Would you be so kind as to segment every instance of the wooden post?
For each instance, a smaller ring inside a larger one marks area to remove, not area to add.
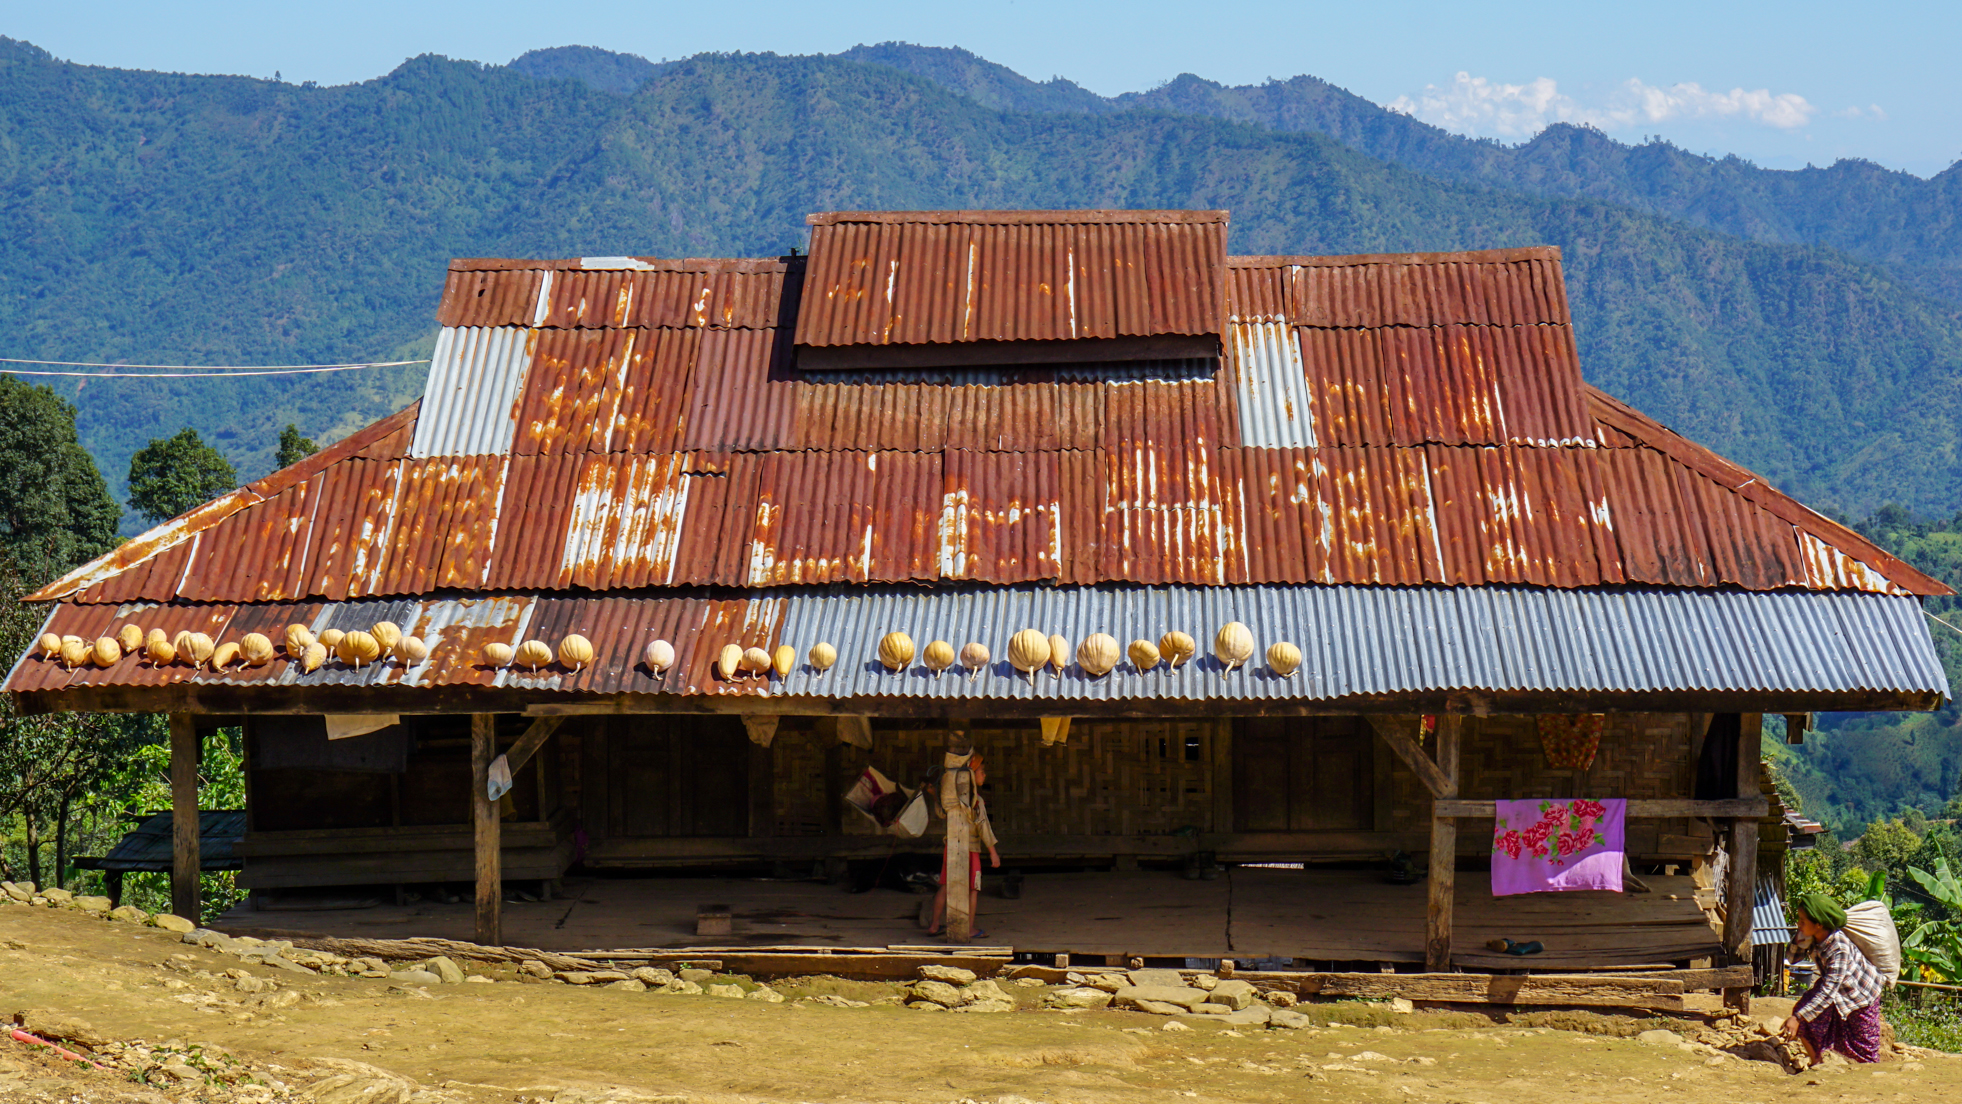
[[[198,795],[199,742],[195,715],[179,713],[170,715],[171,778],[173,825],[172,912],[194,923],[201,923],[200,880],[201,868]]]
[[[1456,822],[1452,817],[1437,815],[1434,807],[1431,834],[1425,959],[1427,972],[1450,972],[1455,898]],[[1442,784],[1438,797],[1456,797],[1458,785],[1459,757],[1462,716],[1447,714],[1438,719],[1436,763]]]
[[[1757,818],[1738,817],[1729,821],[1726,844],[1729,860],[1726,874],[1725,897],[1726,906],[1721,942],[1728,964],[1752,962],[1752,932],[1755,915],[1759,825]],[[1738,798],[1760,798],[1760,762],[1762,738],[1762,714],[1742,714],[1737,752]],[[1750,990],[1746,988],[1724,990],[1725,1004],[1748,1011]]]
[[[478,943],[492,946],[501,945],[501,855],[499,807],[489,796],[489,769],[495,756],[495,716],[488,714],[473,714],[471,718],[471,791],[475,869],[475,938]]]
[[[970,902],[971,884],[970,872],[971,826],[967,810],[959,805],[948,813],[943,886],[945,893],[944,931],[951,941],[964,943],[971,939],[973,927]],[[953,733],[965,734],[965,721],[957,719],[949,723]]]

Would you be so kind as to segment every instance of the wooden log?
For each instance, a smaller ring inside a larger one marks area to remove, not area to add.
[[[1402,998],[1416,1001],[1516,1005],[1566,1005],[1600,1007],[1633,1007],[1681,1011],[1685,986],[1675,979],[1579,975],[1390,974],[1371,973],[1279,974],[1243,972],[1238,976],[1264,990],[1285,989],[1304,997],[1334,997],[1375,999]]]
[[[970,898],[971,882],[969,866],[971,824],[966,810],[958,806],[948,814],[945,850],[945,875],[944,880],[945,902],[944,930],[951,941],[965,943],[971,939],[973,927]]]
[[[1437,814],[1435,810],[1432,818],[1425,951],[1426,970],[1447,973],[1451,968],[1455,899],[1455,871],[1457,852],[1457,824],[1452,817]],[[1441,796],[1456,794],[1462,716],[1446,715],[1440,719],[1437,734],[1437,770],[1441,779]]]
[[[536,719],[504,755],[510,772],[515,777],[548,738],[560,729],[565,722],[564,717],[547,717]]]
[[[495,716],[490,714],[473,714],[471,718],[471,784],[475,885],[475,938],[478,943],[490,946],[501,945],[501,906],[502,882],[498,803],[489,797],[489,769],[495,754]]]
[[[1760,820],[1766,813],[1760,812],[1753,816],[1740,816],[1729,822],[1727,848],[1730,860],[1726,873],[1725,901],[1726,905],[1721,945],[1732,964],[1752,962],[1752,935],[1755,916]],[[1767,804],[1761,796],[1762,714],[1746,713],[1741,716],[1736,765],[1739,799],[1756,798],[1760,804]],[[1723,998],[1726,1005],[1748,1013],[1750,1002],[1750,987],[1726,987]]]
[[[1369,721],[1374,731],[1417,775],[1434,797],[1441,798],[1455,797],[1457,791],[1454,780],[1416,744],[1414,740],[1395,723],[1398,718],[1370,716]],[[1440,737],[1444,726],[1440,723]]]
[[[200,743],[194,715],[177,712],[169,717],[173,842],[171,888],[172,912],[195,923],[201,923],[200,877],[201,869],[198,781]]]
[[[1768,803],[1762,794],[1734,799],[1712,800],[1676,799],[1629,799],[1627,806],[1627,816],[1632,819],[1734,818],[1739,817],[1762,818],[1768,811]],[[1435,802],[1434,810],[1440,815],[1468,818],[1487,818],[1495,816],[1496,801],[1454,798]]]

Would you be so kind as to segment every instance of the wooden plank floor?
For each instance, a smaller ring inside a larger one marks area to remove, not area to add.
[[[1275,957],[1327,961],[1421,961],[1426,886],[1391,886],[1369,872],[1240,869],[1213,881],[1187,881],[1168,871],[1029,875],[1019,901],[983,896],[980,921],[990,943],[1028,952],[1168,958]],[[814,882],[708,878],[612,878],[569,881],[569,900],[505,904],[505,943],[551,950],[759,946],[882,947],[930,942],[912,922],[920,897],[884,889],[856,895]],[[1493,899],[1483,873],[1462,872],[1458,882],[1456,963],[1478,967],[1572,969],[1664,963],[1717,953],[1717,937],[1691,898],[1689,879],[1649,878],[1654,894],[1569,893]],[[222,926],[373,938],[472,938],[472,907],[467,901],[312,912],[231,910]],[[705,903],[727,904],[733,913],[733,936],[695,937],[695,909]],[[1484,941],[1501,936],[1546,943],[1546,953],[1525,959],[1486,952]]]
[[[1487,873],[1465,870],[1457,876],[1453,962],[1465,966],[1544,969],[1595,968],[1657,964],[1716,954],[1720,941],[1694,900],[1690,878],[1646,877],[1652,894],[1589,891],[1493,898]],[[1233,872],[1232,945],[1238,955],[1338,961],[1422,961],[1427,884],[1395,886],[1363,872],[1239,868]],[[1495,938],[1543,942],[1545,949],[1540,955],[1519,957],[1489,952],[1484,944]]]

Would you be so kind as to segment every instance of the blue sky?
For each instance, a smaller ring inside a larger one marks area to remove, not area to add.
[[[892,40],[964,47],[1039,80],[1060,74],[1104,95],[1149,88],[1186,71],[1231,85],[1308,73],[1463,133],[1521,142],[1553,119],[1591,122],[1626,142],[1657,134],[1698,152],[1737,153],[1767,167],[1792,168],[1858,156],[1927,176],[1962,157],[1962,5],[1929,3],[1619,4],[1517,0],[1503,4],[1397,2],[1292,3],[1024,0],[833,5],[779,2],[663,3],[590,0],[564,5],[482,0],[467,4],[344,0],[331,4],[108,2],[87,5],[24,5],[0,16],[0,34],[31,41],[66,59],[99,65],[344,83],[374,78],[412,55],[428,52],[500,64],[531,48],[571,44],[594,45],[659,59],[710,51],[835,52],[856,44]]]

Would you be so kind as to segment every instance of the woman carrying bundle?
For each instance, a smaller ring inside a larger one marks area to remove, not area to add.
[[[1836,1050],[1857,1063],[1878,1062],[1881,1037],[1880,999],[1884,982],[1880,971],[1843,930],[1847,917],[1846,910],[1826,895],[1813,890],[1795,901],[1798,930],[1814,945],[1813,956],[1819,968],[1818,980],[1798,1002],[1783,1026],[1784,1036],[1800,1040],[1812,1064],[1817,1065],[1826,1051]]]

